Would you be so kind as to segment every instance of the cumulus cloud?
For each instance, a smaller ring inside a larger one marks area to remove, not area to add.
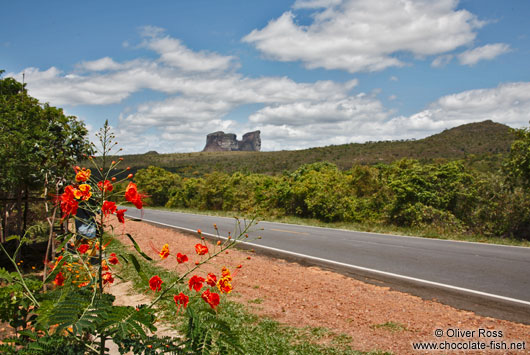
[[[359,95],[335,102],[309,103],[299,103],[266,107],[258,111],[250,117],[250,121],[259,123],[264,135],[274,137],[271,142],[263,141],[264,149],[306,148],[314,146],[358,142],[415,138],[422,138],[462,124],[491,120],[515,127],[527,126],[530,109],[530,82],[503,83],[496,88],[471,90],[445,96],[432,103],[424,110],[409,116],[394,116],[374,97]]]
[[[474,30],[484,25],[476,16],[464,9],[456,10],[457,1],[451,0],[430,1],[420,0],[397,1],[391,0],[345,0],[341,1],[323,0],[300,0],[295,3],[294,8],[314,8],[322,11],[313,13],[313,21],[309,26],[299,25],[293,12],[288,10],[278,18],[271,21],[262,29],[256,29],[244,37],[243,41],[252,44],[270,58],[281,61],[301,61],[309,68],[341,69],[353,73],[363,71],[378,71],[390,67],[397,67],[406,65],[394,55],[400,52],[408,52],[418,58],[431,55],[438,55],[452,51],[461,46],[468,45],[475,39],[476,34]]]
[[[500,55],[508,52],[511,50],[509,45],[502,43],[496,43],[494,44],[489,44],[479,47],[468,50],[458,55],[459,62],[464,65],[473,65],[482,60],[491,60]]]
[[[358,83],[355,79],[344,82],[325,80],[313,82],[298,82],[286,77],[251,77],[236,73],[231,65],[220,64],[215,60],[229,56],[185,49],[191,57],[206,58],[205,70],[198,70],[164,59],[164,53],[173,53],[175,49],[184,46],[180,41],[169,37],[157,28],[144,29],[143,45],[158,55],[151,59],[146,58],[120,62],[108,57],[79,63],[74,72],[66,73],[54,67],[44,70],[29,68],[24,70],[30,95],[59,106],[66,105],[68,112],[74,114],[75,105],[105,105],[121,103],[128,97],[145,89],[164,94],[164,99],[141,103],[123,110],[117,123],[116,132],[118,139],[127,153],[141,153],[152,149],[160,152],[197,151],[204,147],[205,135],[216,129],[240,134],[259,128],[262,132],[264,150],[296,149],[335,144],[391,139],[420,138],[460,124],[489,119],[514,126],[526,125],[530,108],[530,82],[506,83],[495,88],[466,91],[443,97],[429,105],[426,109],[411,116],[396,116],[394,112],[386,108],[377,97],[377,90],[370,94],[360,93],[356,88]],[[257,106],[246,122],[230,118],[233,111],[244,105]],[[299,1],[299,6],[322,6],[323,1]],[[155,50],[161,39],[168,43],[168,50]],[[21,79],[22,73],[8,75]],[[158,44],[147,45],[150,40]]]

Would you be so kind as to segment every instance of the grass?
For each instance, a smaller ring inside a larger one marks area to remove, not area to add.
[[[260,317],[252,313],[242,304],[223,298],[218,309],[217,317],[229,324],[232,332],[238,336],[240,343],[245,354],[306,354],[310,355],[315,354],[344,355],[351,354],[382,355],[391,353],[381,351],[363,352],[354,350],[351,344],[352,340],[348,335],[335,333],[325,328],[319,327],[311,327],[299,328],[283,325],[272,319]],[[164,323],[172,324],[176,329],[182,329],[182,323],[188,319],[181,316],[175,318],[176,310],[171,294],[168,298],[162,300],[158,307],[159,315]],[[124,279],[132,281],[135,291],[144,293],[148,288],[148,284],[137,273],[131,263],[121,262],[120,274]],[[138,261],[145,275],[159,275],[166,285],[178,279],[178,275],[143,259]],[[117,252],[122,253],[127,248],[117,240],[113,240],[107,248],[107,252]],[[262,299],[258,298],[251,303],[261,303]],[[195,306],[206,306],[202,301]],[[176,290],[175,294],[181,291]]]
[[[401,323],[390,321],[387,322],[382,324],[376,324],[371,326],[372,329],[383,329],[387,330],[391,332],[397,332],[408,331],[407,327]]]
[[[329,223],[314,219],[289,216],[269,216],[258,219],[264,221],[284,223],[308,226],[339,229],[365,232],[391,234],[396,235],[421,237],[425,238],[472,242],[502,245],[530,247],[530,241],[511,238],[492,237],[474,234],[456,234],[442,233],[435,229],[425,229],[398,227],[389,225],[373,224],[366,224],[342,222],[335,222]],[[148,208],[153,209],[207,215],[211,216],[230,217],[238,217],[250,219],[256,216],[230,211],[207,211],[195,209],[171,208],[162,207],[154,206],[156,207],[149,206]]]

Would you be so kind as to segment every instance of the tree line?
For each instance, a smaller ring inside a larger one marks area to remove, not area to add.
[[[334,163],[320,162],[303,165],[294,171],[274,176],[262,174],[238,172],[233,173],[215,172],[199,177],[183,177],[178,174],[153,166],[138,171],[134,178],[149,196],[148,203],[154,206],[220,211],[229,211],[275,217],[292,216],[317,219],[324,222],[349,222],[367,225],[381,225],[433,230],[439,233],[475,234],[523,239],[530,239],[530,134],[528,128],[515,131],[517,138],[500,170],[486,172],[477,170],[461,161],[440,160],[426,164],[414,159],[402,159],[389,164],[365,165],[355,165],[349,170],[340,170]]]

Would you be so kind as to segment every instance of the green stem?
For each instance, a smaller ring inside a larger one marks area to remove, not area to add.
[[[36,307],[40,307],[39,303],[34,296],[25,282],[24,278],[17,264],[15,259],[11,257],[7,251],[4,247],[0,242],[0,246],[10,261],[11,261],[15,268],[19,278],[24,288],[28,294],[28,297]],[[15,255],[17,255],[21,245],[24,243],[21,241],[15,252]]]

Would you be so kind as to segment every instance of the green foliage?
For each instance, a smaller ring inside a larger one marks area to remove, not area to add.
[[[22,234],[27,221],[22,222],[21,217],[23,213],[22,199],[29,200],[29,195],[41,193],[46,182],[55,189],[55,183],[71,171],[71,167],[82,158],[82,154],[90,152],[90,146],[86,138],[88,132],[83,123],[73,116],[66,116],[62,109],[45,104],[41,104],[38,100],[28,95],[24,84],[18,82],[12,78],[0,79],[0,165],[2,169],[0,176],[0,210],[16,211],[18,217],[17,228],[11,228],[9,232]],[[9,227],[6,219],[3,224],[5,236]]]
[[[168,202],[169,196],[169,189],[180,185],[180,178],[177,174],[173,174],[161,168],[153,166],[149,166],[147,169],[143,169],[137,172],[135,176],[135,180],[142,189],[144,193],[148,194],[148,199],[146,199],[146,204],[164,205]]]
[[[473,205],[476,194],[473,177],[467,170],[461,162],[452,162],[440,164],[421,164],[417,161],[409,160],[402,160],[393,164],[387,172],[388,176],[388,184],[392,190],[394,195],[392,202],[388,207],[390,221],[399,225],[412,226],[418,226],[430,224],[443,225],[456,230],[461,229],[460,222],[466,219],[469,207]]]
[[[215,353],[228,354],[244,354],[238,338],[233,332],[228,322],[218,318],[214,311],[203,306],[198,308],[196,303],[194,307],[187,307],[186,310],[188,321],[185,325],[184,332],[186,338],[185,345],[186,350],[194,354],[210,354]]]
[[[17,272],[10,273],[0,267],[0,321],[6,322],[12,327],[25,329],[28,323],[33,320],[35,315],[32,311],[32,303],[29,299],[25,297],[26,290],[19,280]],[[30,291],[35,292],[39,290],[41,286],[41,282],[32,278],[27,278],[25,281]]]
[[[504,171],[509,181],[512,186],[522,186],[527,189],[530,189],[530,128],[525,128],[521,129],[515,130],[516,139],[511,146],[510,153],[503,166]]]

